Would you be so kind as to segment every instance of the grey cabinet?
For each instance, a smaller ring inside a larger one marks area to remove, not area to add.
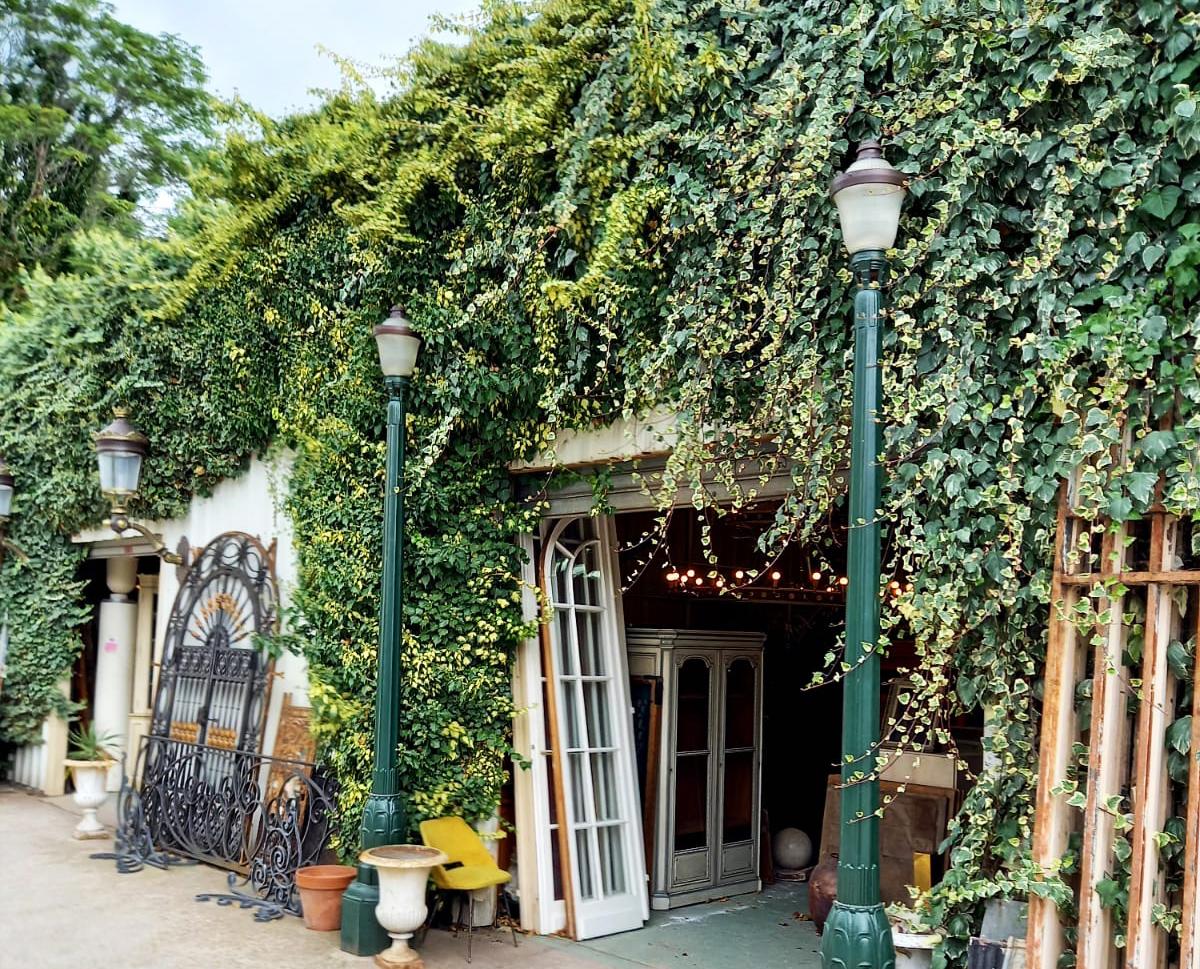
[[[760,829],[763,636],[757,633],[631,628],[625,634],[631,676],[660,676],[664,686],[653,842],[650,907],[661,910],[760,889],[759,862]]]

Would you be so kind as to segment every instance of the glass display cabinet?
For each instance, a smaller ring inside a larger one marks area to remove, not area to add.
[[[661,910],[759,890],[763,644],[764,636],[757,633],[631,628],[625,632],[630,675],[661,677],[664,688],[659,745],[662,768],[658,770],[654,830],[644,832],[652,843],[651,908]]]

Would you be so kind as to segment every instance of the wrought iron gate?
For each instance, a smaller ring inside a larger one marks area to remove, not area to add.
[[[154,736],[233,750],[258,750],[271,667],[261,640],[274,634],[277,624],[277,593],[274,575],[274,544],[266,550],[256,538],[237,531],[221,535],[204,548],[188,571],[175,600],[167,626],[161,671],[151,730]]]
[[[273,545],[268,550],[254,537],[233,531],[218,537],[200,553],[184,577],[169,618],[150,734],[142,740],[134,771],[136,790],[125,779],[119,800],[116,850],[92,856],[115,860],[119,871],[135,872],[147,864],[163,868],[189,858],[229,869],[227,893],[203,892],[196,899],[255,908],[260,922],[301,912],[294,878],[298,868],[318,862],[333,823],[333,786],[312,762],[260,754],[272,666],[263,640],[275,632],[278,618]]]
[[[1200,692],[1197,688],[1196,646],[1200,617],[1200,521],[1177,518],[1155,504],[1144,520],[1124,523],[1089,522],[1075,514],[1068,487],[1060,498],[1052,593],[1052,609],[1044,692],[1033,858],[1046,873],[1059,877],[1076,904],[1077,919],[1040,894],[1031,895],[1027,962],[1032,969],[1055,969],[1063,952],[1074,947],[1079,969],[1200,969],[1200,760]]]
[[[200,552],[184,577],[168,621],[153,719],[139,774],[142,808],[157,847],[247,873],[252,862],[265,780],[259,751],[272,665],[263,643],[277,628],[277,593],[274,575],[274,544],[268,550],[255,538],[239,531],[220,535]]]

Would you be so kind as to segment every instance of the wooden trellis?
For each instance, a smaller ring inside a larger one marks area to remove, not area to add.
[[[1196,898],[1200,856],[1200,693],[1186,682],[1195,678],[1194,655],[1184,646],[1200,632],[1200,563],[1192,553],[1192,520],[1180,520],[1157,505],[1143,520],[1117,525],[1091,523],[1075,515],[1069,486],[1060,498],[1045,686],[1034,842],[1034,860],[1048,872],[1077,856],[1078,868],[1063,877],[1076,893],[1077,921],[1046,898],[1031,896],[1027,955],[1030,969],[1055,969],[1062,953],[1073,945],[1079,969],[1200,969],[1200,924]],[[1168,727],[1188,713],[1192,715],[1185,783],[1168,775]],[[1172,816],[1184,819],[1181,854],[1168,861],[1180,845],[1163,835]],[[1180,922],[1173,928],[1171,910],[1178,909]],[[1124,895],[1127,866],[1127,904],[1113,900]],[[1188,656],[1189,669],[1180,669],[1180,656]]]

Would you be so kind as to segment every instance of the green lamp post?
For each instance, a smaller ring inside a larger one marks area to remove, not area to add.
[[[896,959],[889,925],[881,899],[879,859],[879,786],[874,770],[880,727],[880,666],[878,657],[881,541],[878,513],[883,475],[879,414],[882,393],[879,363],[882,323],[882,292],[888,268],[886,253],[896,242],[905,178],[883,159],[879,142],[863,141],[850,168],[833,180],[832,188],[856,289],[854,304],[854,357],[845,662],[851,667],[844,680],[840,849],[837,899],[824,929],[821,952],[824,969],[893,969]]]
[[[421,344],[399,307],[393,307],[387,319],[373,329],[388,395],[386,479],[385,487],[379,659],[374,734],[374,764],[371,792],[366,802],[360,829],[361,847],[370,848],[403,842],[408,828],[397,773],[397,755],[401,684],[403,510],[403,479],[405,436],[405,396]],[[360,861],[357,876],[342,898],[341,949],[357,955],[374,955],[390,945],[390,939],[375,917],[375,907],[380,899],[376,869]]]

